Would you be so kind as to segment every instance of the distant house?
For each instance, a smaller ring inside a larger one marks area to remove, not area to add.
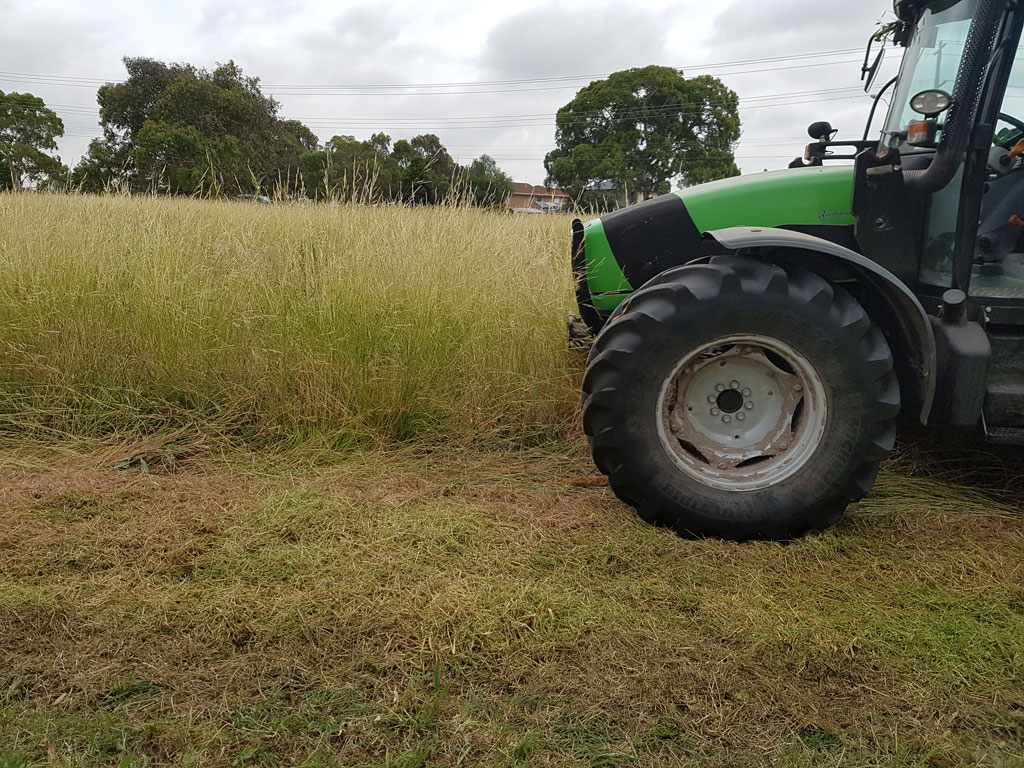
[[[549,210],[558,210],[570,199],[568,194],[558,189],[532,185],[527,183],[515,182],[513,194],[507,199],[507,206],[513,210],[535,212],[545,212]]]

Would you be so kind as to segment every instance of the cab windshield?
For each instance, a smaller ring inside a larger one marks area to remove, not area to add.
[[[913,37],[905,53],[894,98],[884,128],[884,142],[892,146],[899,146],[903,139],[901,134],[912,120],[920,119],[911,108],[909,102],[914,95],[922,91],[938,89],[951,93],[963,53],[967,36],[977,5],[977,0],[945,0],[931,4],[921,12]]]

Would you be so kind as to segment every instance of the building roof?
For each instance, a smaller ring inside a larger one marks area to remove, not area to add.
[[[520,182],[514,182],[514,195],[524,195],[549,197],[561,197],[566,198],[570,196],[560,189],[547,187]]]

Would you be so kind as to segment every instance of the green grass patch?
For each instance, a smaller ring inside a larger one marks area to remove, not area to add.
[[[769,766],[1016,766],[1024,755],[1024,593],[1019,576],[1024,546],[1024,523],[984,490],[888,472],[877,495],[853,508],[841,526],[789,545],[686,540],[643,524],[605,488],[571,488],[550,482],[588,472],[586,460],[549,454],[433,452],[352,454],[334,463],[307,463],[301,454],[237,454],[188,460],[161,474],[112,470],[108,451],[71,469],[42,454],[34,461],[0,452],[0,480],[7,488],[0,590],[0,741],[10,764],[78,766],[415,766]]]

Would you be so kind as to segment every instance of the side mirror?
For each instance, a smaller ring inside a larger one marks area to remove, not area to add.
[[[838,131],[833,128],[829,122],[825,121],[819,121],[811,124],[807,130],[809,136],[816,141],[830,141]]]
[[[873,84],[885,55],[885,43],[882,39],[881,45],[873,61],[869,64],[872,48],[876,38],[873,36],[869,41],[865,52],[865,56],[861,71],[861,79],[864,83],[864,91],[869,92]]]

